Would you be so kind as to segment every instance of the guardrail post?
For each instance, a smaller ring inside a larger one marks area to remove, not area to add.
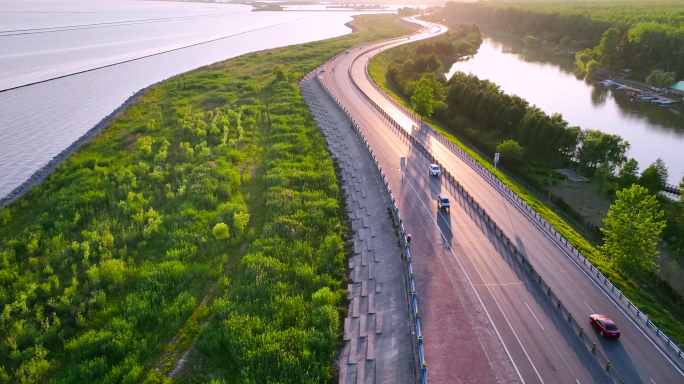
[[[570,312],[568,315],[568,322],[571,322],[572,316]]]
[[[579,336],[582,337],[583,337],[583,328],[581,327],[579,332]]]
[[[606,371],[610,371],[610,367],[611,367],[610,361],[608,361],[606,365]]]
[[[559,298],[557,305],[558,308],[561,308],[561,301]]]
[[[596,351],[596,344],[594,343],[592,347],[592,353],[595,353]]]

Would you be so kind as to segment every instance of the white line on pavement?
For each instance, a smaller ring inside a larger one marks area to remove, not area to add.
[[[557,270],[555,266],[550,262],[542,252],[538,250],[539,254],[551,265],[554,270]]]
[[[540,381],[543,384],[544,382],[518,336],[507,317],[494,296],[489,286],[486,286],[487,289],[498,308],[519,344]],[[522,382],[525,383],[507,348],[494,324],[478,294],[468,276],[464,273],[474,291],[488,315],[489,319],[501,341],[515,368]],[[408,176],[404,179],[414,192],[416,196],[421,202],[423,206],[428,213],[430,212],[425,203],[413,186],[408,180]],[[461,246],[464,252],[474,267],[479,276],[482,281],[485,281],[477,268],[474,262],[465,248]],[[441,229],[433,217],[429,215],[435,225],[442,236],[445,237]],[[449,249],[463,271],[465,272],[458,258],[454,253],[452,248]],[[453,230],[452,233],[457,242],[460,242]],[[440,211],[439,213],[446,222],[443,215]],[[450,225],[446,223],[447,227],[451,230]]]
[[[525,303],[525,304],[530,312],[533,316],[541,328],[543,331],[544,329],[544,328],[541,324],[536,316],[531,309],[527,303]]]
[[[496,263],[503,272],[503,269],[496,259],[496,258],[492,253],[488,251],[488,252],[492,258]]]

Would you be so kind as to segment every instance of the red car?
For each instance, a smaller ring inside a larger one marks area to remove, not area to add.
[[[612,320],[606,316],[599,314],[592,314],[590,317],[590,321],[593,326],[600,332],[603,337],[608,338],[612,338],[616,339],[620,337],[620,332],[618,328]]]

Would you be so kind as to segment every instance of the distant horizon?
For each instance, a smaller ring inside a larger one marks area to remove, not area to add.
[[[441,0],[417,0],[400,1],[384,0],[366,1],[347,1],[343,0],[339,1],[324,1],[302,0],[250,0],[211,0],[207,1],[199,0],[130,0],[133,1],[158,1],[181,2],[219,3],[240,4],[256,2],[271,3],[280,3],[295,2],[317,4],[340,4],[363,5],[395,5],[418,6],[443,6],[449,1]],[[473,2],[471,1],[461,1],[464,2]],[[110,0],[101,0],[105,2]]]

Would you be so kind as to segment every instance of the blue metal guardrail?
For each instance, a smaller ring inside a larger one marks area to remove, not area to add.
[[[381,177],[385,187],[385,191],[392,205],[392,213],[396,223],[398,223],[398,233],[407,258],[409,279],[412,295],[412,306],[415,316],[416,332],[418,340],[418,348],[421,373],[421,377],[423,384],[427,384],[427,366],[425,362],[423,343],[423,338],[420,328],[420,317],[418,309],[418,305],[410,252],[407,240],[407,235],[396,202],[383,171],[378,162],[375,155],[351,114],[330,91],[316,74],[315,76],[318,82],[325,90],[329,98],[337,104],[351,122],[352,126],[363,142],[366,149],[373,160],[377,170]]]
[[[418,343],[419,360],[421,373],[421,377],[423,384],[427,384],[427,366],[425,362],[423,343],[423,337],[420,330],[420,319],[410,253],[406,237],[407,235],[397,205],[385,176],[373,152],[359,127],[350,113],[330,91],[323,83],[318,76],[319,68],[323,67],[345,53],[339,53],[312,72],[316,79],[326,92],[329,98],[337,104],[342,111],[344,111],[355,130],[364,143],[367,151],[372,157],[385,186],[385,190],[391,202],[393,209],[393,216],[398,225],[399,236],[407,258],[408,269],[414,315],[415,315],[416,332]],[[373,44],[384,42],[400,40],[419,33],[428,27],[424,27],[408,35],[395,38],[384,39],[379,41],[365,43],[353,47],[348,50],[350,50]]]

